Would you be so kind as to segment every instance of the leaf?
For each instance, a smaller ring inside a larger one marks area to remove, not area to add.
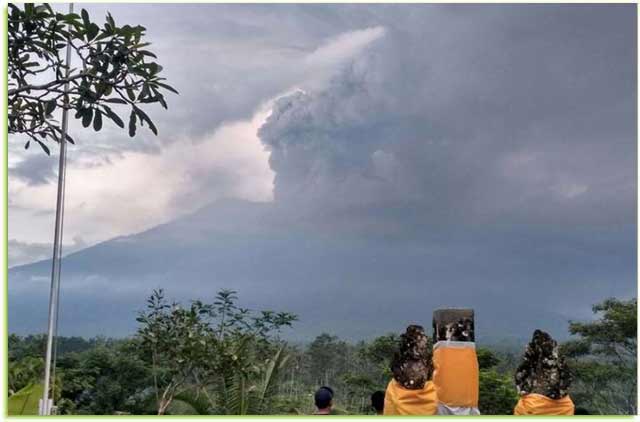
[[[153,53],[149,51],[145,50],[139,50],[138,52],[143,55],[145,56],[149,56],[157,59],[157,56]]]
[[[164,107],[162,108],[168,109],[168,107],[166,101],[165,101],[163,96],[159,94],[158,97],[158,102]]]
[[[44,152],[48,155],[50,155],[50,151],[48,147],[41,141],[36,139],[36,142],[40,145]]]
[[[119,127],[124,128],[124,123],[120,117],[114,112],[113,113],[112,109],[106,106],[103,106],[105,112],[110,119],[119,126]]]
[[[136,132],[136,113],[132,110],[130,115],[129,124],[129,135],[130,137],[134,137]]]
[[[152,76],[153,75],[154,75],[161,72],[163,68],[162,66],[156,63],[150,63],[145,66],[147,68],[148,68]]]
[[[64,14],[62,20],[71,22],[76,20],[81,18],[80,17],[78,14],[74,13],[70,13],[68,14]]]
[[[124,100],[120,98],[109,98],[103,100],[104,102],[122,104],[126,104],[128,103]]]
[[[45,106],[45,113],[48,115],[52,114],[56,107],[56,101],[54,100],[50,100],[49,102],[48,100]]]
[[[176,93],[174,94],[179,94],[179,92],[177,90],[170,86],[166,84],[159,82],[155,82],[157,85],[170,91]]]
[[[30,140],[26,142],[24,148],[27,149],[29,148],[30,144]]]
[[[96,132],[101,130],[102,126],[102,112],[101,114],[100,110],[96,109],[94,118],[93,123],[93,127]]]
[[[84,25],[87,30],[91,23],[89,19],[89,15],[87,11],[83,8],[81,11],[81,14]]]
[[[108,12],[107,15],[106,19],[108,23],[112,28],[116,27],[115,22],[110,12]]]
[[[135,109],[134,109],[142,121],[145,121],[149,126],[149,127],[153,133],[157,136],[158,134],[157,128],[155,126],[152,121],[145,112],[140,109],[136,107]]]
[[[99,28],[95,23],[91,23],[87,28],[87,41],[91,41],[92,40],[97,36],[100,29]]]
[[[93,109],[89,108],[85,109],[83,110],[85,110],[82,115],[82,123],[83,127],[88,128],[91,123],[93,115]]]
[[[132,100],[130,101],[135,101],[136,97],[134,92],[133,89],[129,88],[126,88],[126,90],[128,97]]]

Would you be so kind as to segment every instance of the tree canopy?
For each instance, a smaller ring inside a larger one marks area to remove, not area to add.
[[[80,13],[58,13],[48,4],[26,3],[19,5],[9,3],[8,23],[8,133],[26,135],[25,149],[34,141],[49,155],[49,142],[60,142],[63,134],[61,124],[55,117],[55,111],[65,109],[86,128],[92,127],[94,131],[102,130],[104,120],[108,120],[122,128],[126,126],[131,137],[135,136],[137,127],[146,125],[154,134],[158,133],[156,126],[142,107],[158,102],[165,110],[168,106],[164,96],[167,91],[178,93],[161,76],[162,66],[155,61],[156,55],[146,48],[151,44],[145,41],[145,28],[139,25],[118,25],[110,13],[101,27],[93,21],[84,8]],[[67,44],[71,50],[71,65],[67,66],[65,59]],[[66,140],[73,143],[73,136],[67,135]],[[124,115],[129,112],[127,125]]]

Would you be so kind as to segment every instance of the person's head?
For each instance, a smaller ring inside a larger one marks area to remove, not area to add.
[[[540,394],[555,400],[568,395],[573,376],[557,343],[548,333],[540,330],[535,330],[532,339],[527,346],[522,360],[516,371],[515,382],[517,390],[520,395],[534,393]]]
[[[379,415],[383,414],[384,406],[385,391],[380,391],[375,391],[371,396],[371,405],[374,409],[378,415]]]
[[[430,341],[426,335],[423,327],[416,325],[410,325],[400,337],[399,347],[394,356],[391,363],[391,370],[394,380],[399,383],[402,387],[409,389],[422,389],[425,385],[427,381],[431,379],[432,371],[432,346]]]
[[[315,394],[314,398],[315,404],[319,411],[330,410],[332,406],[333,402],[333,397],[334,393],[332,389],[327,386],[323,386],[318,389]]]

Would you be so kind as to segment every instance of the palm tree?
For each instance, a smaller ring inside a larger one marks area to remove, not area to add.
[[[196,414],[222,414],[231,415],[268,414],[270,410],[270,400],[276,393],[276,382],[289,358],[283,343],[272,356],[261,365],[224,365],[213,387],[214,395],[207,389],[213,386],[204,386],[183,392],[177,395],[174,400],[188,404]],[[239,342],[232,356],[240,356],[237,361],[251,362],[247,346],[249,339]]]

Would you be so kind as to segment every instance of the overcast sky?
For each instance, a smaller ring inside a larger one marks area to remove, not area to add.
[[[545,278],[545,269],[535,268],[541,284],[562,279],[565,286],[580,290],[592,283],[606,283],[611,294],[630,295],[635,291],[636,173],[636,6],[632,4],[598,5],[338,5],[110,4],[108,9],[118,23],[143,24],[168,80],[181,94],[168,96],[169,112],[159,108],[149,111],[160,132],[158,137],[143,129],[134,140],[113,124],[97,134],[73,124],[71,129],[78,145],[69,148],[65,251],[78,250],[114,237],[136,233],[188,214],[223,197],[273,203],[283,218],[290,218],[332,233],[355,233],[359,236],[386,236],[437,248],[444,260],[460,253],[460,243],[453,242],[449,251],[441,240],[469,232],[477,233],[475,249],[489,265],[522,247],[522,260],[543,249],[558,261],[549,263],[555,276]],[[9,138],[9,265],[32,262],[50,255],[54,216],[57,156],[47,157],[35,146],[25,152],[21,140]],[[586,279],[580,267],[603,255],[617,259],[603,277]],[[101,20],[108,8],[100,4],[86,4],[93,19]],[[525,248],[531,242],[539,244],[534,251]]]

